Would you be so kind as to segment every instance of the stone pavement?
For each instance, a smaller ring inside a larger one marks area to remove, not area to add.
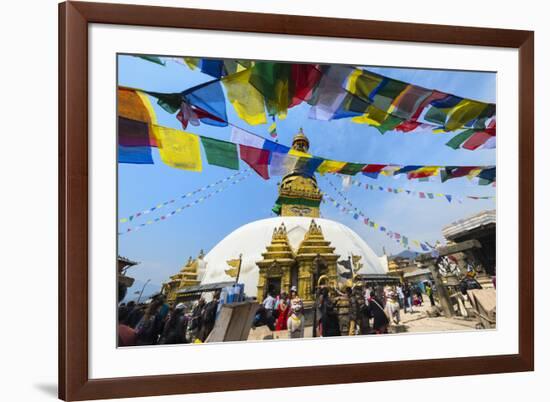
[[[415,308],[413,313],[405,313],[401,309],[400,314],[401,321],[398,325],[394,324],[387,330],[391,333],[408,333],[431,332],[460,331],[467,331],[476,330],[477,320],[455,316],[457,317],[448,318],[444,316],[429,317],[426,312],[431,308],[429,302],[421,306]],[[288,331],[284,331],[272,332],[265,326],[251,329],[248,340],[253,340],[288,339]],[[304,332],[305,338],[312,337],[312,326],[306,326]]]
[[[427,315],[427,311],[431,308],[429,302],[419,307],[415,307],[413,313],[405,313],[401,309],[401,321],[398,325],[394,324],[390,326],[389,332],[392,333],[417,332],[430,332],[453,331],[467,331],[476,329],[477,320],[460,317],[456,316],[457,317],[448,318],[444,316],[430,317]]]

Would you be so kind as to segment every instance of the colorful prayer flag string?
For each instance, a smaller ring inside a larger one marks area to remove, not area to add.
[[[403,248],[410,249],[412,243],[416,248],[425,252],[430,250],[432,248],[428,242],[411,239],[407,236],[391,230],[385,226],[381,225],[365,215],[362,211],[355,207],[346,198],[345,202],[352,208],[350,209],[345,207],[327,192],[323,192],[323,203],[327,201],[324,200],[325,196],[333,207],[334,206],[339,212],[347,215],[351,215],[354,220],[359,220],[360,218],[365,225],[373,229],[384,233],[391,239],[395,241],[403,247]]]
[[[196,200],[181,207],[175,209],[166,214],[156,218],[152,219],[140,224],[133,227],[128,228],[124,231],[118,233],[118,235],[123,235],[128,233],[135,232],[140,230],[144,227],[158,222],[166,220],[175,215],[182,212],[184,210],[192,207],[207,200],[208,199],[222,192],[231,186],[237,184],[241,182],[250,176],[251,172],[246,172],[243,176],[231,182],[227,186],[219,188],[215,191],[211,192],[204,196]]]
[[[185,199],[204,191],[222,184],[235,178],[240,175],[246,171],[240,171],[215,182],[199,188],[195,190],[179,196],[175,198],[158,204],[152,207],[135,213],[124,218],[119,219],[119,223],[128,223],[142,216],[144,216],[156,211],[166,206],[174,203],[178,200]],[[248,171],[245,172],[249,173]]]
[[[468,195],[462,196],[433,192],[421,191],[377,185],[373,185],[368,183],[363,183],[357,180],[351,180],[351,185],[369,190],[386,192],[394,194],[404,194],[423,199],[444,199],[450,203],[454,201],[455,202],[462,203],[465,199],[476,200],[495,200],[497,196],[478,196]],[[343,179],[350,176],[342,176]]]

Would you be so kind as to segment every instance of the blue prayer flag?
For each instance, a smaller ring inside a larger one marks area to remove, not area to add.
[[[118,163],[141,164],[154,164],[151,153],[151,147],[128,147],[119,145],[118,148]]]

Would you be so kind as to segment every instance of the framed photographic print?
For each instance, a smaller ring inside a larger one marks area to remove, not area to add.
[[[111,4],[68,2],[60,4],[59,269],[60,309],[59,338],[59,398],[75,400],[343,383],[534,370],[533,310],[533,174],[534,34],[526,31]]]

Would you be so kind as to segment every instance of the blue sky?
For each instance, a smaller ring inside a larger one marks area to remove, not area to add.
[[[129,274],[139,280],[159,285],[183,266],[189,256],[196,256],[201,248],[207,252],[230,232],[248,222],[273,216],[271,209],[277,197],[278,176],[266,181],[255,174],[211,198],[165,220],[119,236],[119,254],[140,262]],[[374,128],[345,119],[327,122],[308,119],[309,105],[304,104],[290,109],[286,119],[276,121],[280,144],[290,145],[293,136],[302,126],[311,143],[310,153],[331,159],[367,163],[387,163],[421,165],[492,165],[496,163],[496,150],[454,150],[444,145],[454,134],[433,134],[430,130],[408,133],[388,132],[382,135]],[[413,239],[430,242],[443,241],[441,228],[448,223],[483,210],[496,208],[494,200],[466,200],[462,203],[449,203],[442,198],[422,199],[404,194],[393,194],[351,187],[344,193],[354,205],[376,222]],[[203,155],[203,171],[199,173],[176,169],[163,165],[155,148],[153,149],[154,165],[118,164],[118,217],[124,217],[172,199],[230,175],[236,171],[208,165]],[[496,102],[496,74],[491,72],[475,72],[367,67],[371,71],[418,85],[486,102]],[[165,67],[133,56],[119,55],[118,80],[120,85],[161,92],[178,92],[212,79],[196,70],[192,71],[183,65],[168,60]],[[455,179],[443,183],[408,180],[401,175],[398,179],[384,177],[374,180],[359,174],[353,178],[361,182],[428,192],[462,195],[495,195],[494,187],[479,186],[465,179]],[[383,246],[389,255],[403,251],[402,247],[383,234],[340,212],[329,204],[322,204],[322,217],[342,222],[352,228],[381,256]],[[188,132],[226,140],[230,138],[231,127],[214,127],[202,124],[198,127],[188,126]],[[268,138],[268,125],[249,126],[236,115],[229,103],[227,109],[229,122]],[[152,98],[159,125],[181,129],[179,120],[159,107]],[[338,198],[325,180],[330,180],[341,189],[341,180],[333,176],[318,179],[322,190]],[[162,215],[188,203],[188,198],[163,208],[149,217]],[[118,224],[121,233],[132,224]],[[207,194],[208,190],[190,201]],[[247,167],[242,161],[241,168]]]

